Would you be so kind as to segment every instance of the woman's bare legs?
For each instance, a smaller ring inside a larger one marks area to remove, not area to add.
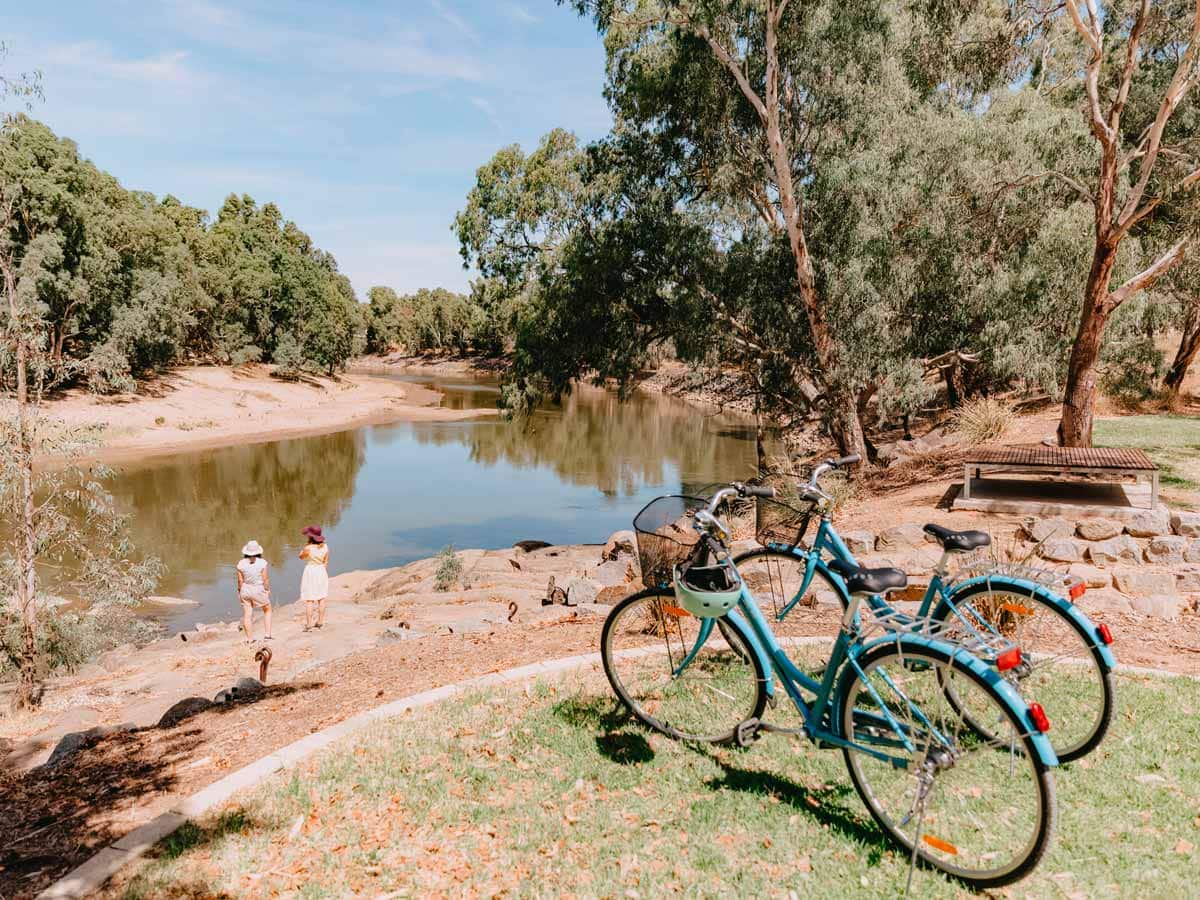
[[[273,638],[272,633],[272,607],[270,602],[268,602],[263,609],[264,617],[264,629],[265,633],[264,638],[269,640]]]
[[[326,597],[321,597],[318,601],[318,621],[317,623],[318,627],[323,627],[325,623],[326,607]]]
[[[242,624],[246,642],[252,641],[252,615],[253,607],[252,603],[242,600],[243,616]]]
[[[305,613],[305,631],[310,631],[312,627],[312,611],[313,601],[309,600],[304,601]]]

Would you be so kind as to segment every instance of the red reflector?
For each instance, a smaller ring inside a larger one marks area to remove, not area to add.
[[[1038,731],[1044,733],[1049,731],[1051,726],[1049,720],[1040,704],[1033,701],[1030,705],[1031,716],[1034,724]]]
[[[1069,596],[1071,600],[1076,600],[1086,592],[1087,586],[1085,582],[1080,581],[1072,586],[1069,591]]]
[[[1097,630],[1100,638],[1105,645],[1111,645],[1114,640],[1110,629],[1108,625],[1104,623],[1098,625]]]
[[[1022,660],[1021,652],[1019,647],[1013,647],[997,656],[996,661],[997,669],[1002,672],[1012,669],[1019,665]]]

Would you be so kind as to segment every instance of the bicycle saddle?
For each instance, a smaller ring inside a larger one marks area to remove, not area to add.
[[[882,594],[888,591],[906,587],[908,578],[903,571],[893,568],[867,568],[855,565],[842,560],[835,559],[828,562],[828,567],[843,578],[849,594]]]
[[[941,543],[945,550],[952,551],[967,551],[991,545],[990,537],[987,533],[979,531],[955,531],[935,524],[929,523],[924,526],[924,532],[935,538]]]

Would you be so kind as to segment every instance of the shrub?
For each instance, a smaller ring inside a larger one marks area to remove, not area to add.
[[[1015,417],[1011,409],[1004,403],[993,398],[977,398],[967,401],[954,412],[951,425],[954,431],[975,443],[983,443],[1001,438],[1013,424]]]
[[[451,543],[438,553],[439,564],[434,577],[434,590],[441,592],[447,591],[458,582],[463,572],[463,564],[456,554],[454,547]]]

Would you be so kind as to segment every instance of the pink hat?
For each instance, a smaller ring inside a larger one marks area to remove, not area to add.
[[[303,534],[311,538],[318,543],[323,543],[324,539],[321,526],[312,525],[305,527],[302,531]]]

